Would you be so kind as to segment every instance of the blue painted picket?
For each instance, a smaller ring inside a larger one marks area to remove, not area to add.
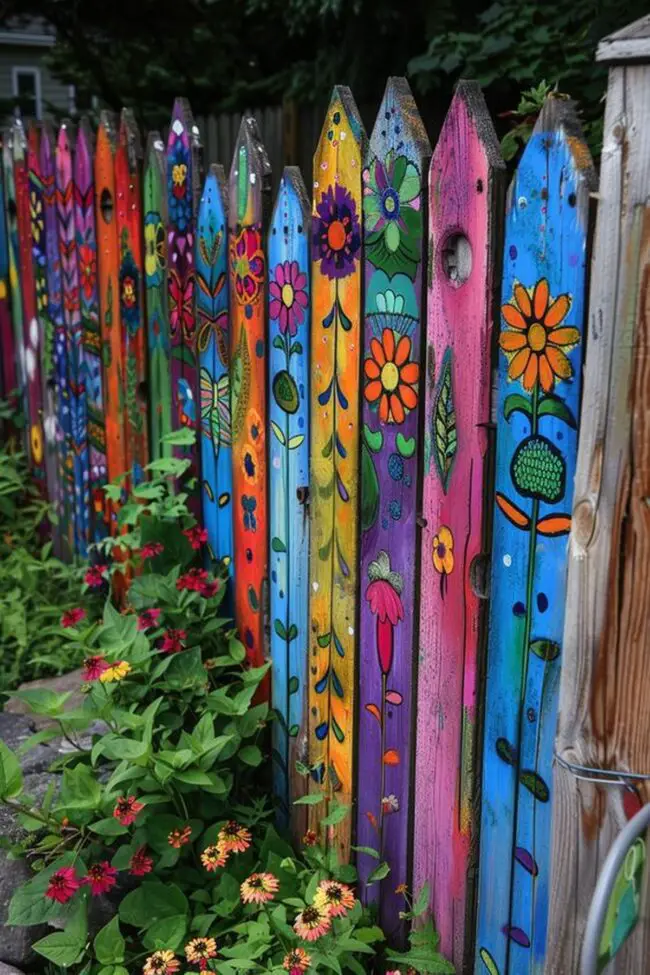
[[[304,780],[296,773],[296,760],[305,757],[307,729],[305,689],[309,641],[308,584],[309,526],[307,496],[309,481],[309,344],[310,329],[309,234],[309,204],[300,171],[287,166],[280,185],[272,217],[268,244],[269,296],[270,535],[270,603],[273,704],[278,718],[273,727],[274,790],[280,802],[279,818],[286,824],[293,800],[302,794],[300,785]]]
[[[546,103],[510,187],[506,219],[502,292],[497,415],[496,491],[484,742],[478,924],[475,969],[477,975],[522,975],[543,970],[547,928],[551,825],[551,772],[562,649],[567,548],[577,447],[581,370],[583,355],[588,196],[594,172],[571,103],[550,97]]]
[[[201,424],[201,452],[203,525],[208,534],[207,551],[210,558],[225,561],[232,579],[233,566],[231,411],[230,405],[227,246],[227,217],[224,202],[225,176],[221,167],[212,165],[206,177],[198,211],[195,260],[196,280],[197,349],[199,357],[199,381]]]

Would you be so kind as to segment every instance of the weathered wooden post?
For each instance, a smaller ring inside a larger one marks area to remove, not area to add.
[[[18,384],[18,378],[10,308],[9,251],[7,224],[5,213],[5,197],[4,180],[0,171],[0,387],[4,399],[8,399],[10,394],[16,391]],[[0,144],[0,152],[3,150]]]
[[[610,66],[589,309],[589,332],[571,538],[554,787],[552,885],[546,972],[558,975],[577,970],[587,913],[601,866],[614,838],[650,795],[650,424],[650,15],[602,41],[596,57]],[[608,926],[599,953],[608,973],[647,972],[650,953],[650,920],[647,909],[648,870],[631,877],[619,910]],[[622,944],[631,915],[639,911],[644,893],[646,907],[634,936]]]
[[[3,132],[2,145],[2,162],[4,181],[4,202],[8,255],[8,270],[10,290],[10,312],[13,334],[13,344],[16,366],[17,388],[19,392],[19,406],[24,408],[25,384],[25,351],[23,331],[23,312],[22,307],[19,247],[18,236],[16,195],[13,159],[13,140],[11,130],[6,128]]]

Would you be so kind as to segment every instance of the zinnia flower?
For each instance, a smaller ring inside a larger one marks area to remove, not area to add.
[[[192,964],[198,964],[201,971],[206,971],[209,960],[217,956],[217,948],[215,938],[200,937],[192,940],[185,947],[185,954],[188,962]]]
[[[128,826],[134,823],[139,812],[144,808],[144,804],[137,801],[136,796],[131,795],[124,797],[118,797],[114,808],[113,815],[122,825]]]
[[[175,957],[174,953],[170,950],[158,950],[148,957],[143,967],[143,971],[144,975],[173,975],[180,969],[180,963]]]
[[[198,526],[194,526],[190,528],[183,530],[182,534],[187,538],[192,549],[199,550],[202,544],[206,543],[208,539],[208,535],[207,530],[203,529]]]
[[[317,833],[313,830],[307,830],[302,840],[303,845],[309,847],[315,846],[318,840]]]
[[[214,872],[219,868],[225,866],[228,859],[229,855],[219,844],[215,845],[211,845],[205,848],[201,855],[201,861],[203,865],[208,872]]]
[[[284,335],[288,331],[290,336],[295,336],[299,325],[304,321],[305,311],[309,302],[307,290],[307,275],[301,272],[297,261],[285,261],[276,266],[269,287],[270,302],[269,307],[269,314],[272,319],[278,319],[280,332]]]
[[[140,550],[139,555],[144,560],[155,557],[163,552],[164,548],[163,544],[156,542],[152,542],[144,545]]]
[[[73,867],[64,867],[53,873],[49,879],[48,886],[45,893],[46,897],[61,904],[66,903],[80,887],[80,881]]]
[[[417,406],[418,398],[419,364],[409,361],[412,347],[411,339],[403,334],[396,342],[396,334],[392,328],[384,327],[381,340],[375,337],[371,338],[370,345],[371,354],[364,360],[364,373],[366,380],[364,395],[369,404],[378,404],[378,413],[380,422],[402,424],[409,412]]]
[[[293,926],[298,936],[307,941],[316,941],[330,930],[331,926],[331,917],[329,904],[324,903],[315,903],[304,908],[302,912],[298,914]]]
[[[311,963],[311,957],[303,948],[294,948],[284,957],[283,964],[283,968],[293,975],[307,971]]]
[[[83,670],[82,681],[89,682],[99,679],[104,671],[108,669],[109,665],[105,658],[101,655],[94,655],[84,660],[83,665]]]
[[[162,652],[169,653],[175,653],[180,652],[185,648],[182,642],[186,637],[186,631],[182,629],[168,629],[159,642],[159,647]]]
[[[404,618],[404,610],[401,598],[403,583],[402,577],[391,569],[389,555],[384,551],[380,551],[376,560],[371,562],[368,568],[368,576],[371,581],[366,590],[366,599],[369,604],[371,612],[377,616],[376,641],[379,662],[382,673],[386,675],[391,671],[393,659],[394,627]]]
[[[315,905],[325,905],[329,907],[329,912],[331,917],[340,917],[345,915],[354,907],[355,901],[354,895],[350,887],[345,884],[332,880],[325,880],[320,883],[313,900]]]
[[[157,625],[161,615],[161,609],[150,609],[144,611],[138,615],[137,628],[140,631],[145,631],[156,626]]]
[[[87,876],[83,878],[82,883],[89,885],[93,896],[97,896],[106,893],[116,885],[117,869],[113,868],[107,860],[89,866]]]
[[[176,582],[176,587],[178,591],[188,590],[200,592],[202,588],[208,581],[208,574],[207,570],[194,568],[179,577]]]
[[[102,673],[98,679],[103,683],[108,683],[121,681],[130,673],[132,669],[130,664],[125,661],[121,661],[106,668]]]
[[[64,628],[70,628],[74,626],[82,620],[86,618],[86,612],[82,607],[77,607],[63,613],[59,624]]]
[[[214,580],[204,584],[200,591],[202,597],[207,598],[211,598],[219,592],[221,585],[219,580]]]
[[[218,833],[219,844],[224,851],[228,853],[233,852],[237,853],[244,852],[251,844],[251,834],[248,829],[240,825],[234,821],[229,821]]]
[[[143,876],[149,873],[153,870],[153,859],[147,855],[146,846],[142,846],[134,853],[129,862],[129,873],[134,876]]]
[[[97,564],[99,565],[91,566],[86,572],[84,578],[85,583],[89,588],[94,589],[101,587],[104,581],[104,573],[108,568],[108,566],[104,564]]]
[[[179,829],[177,828],[171,831],[168,835],[168,844],[174,848],[179,849],[184,845],[189,843],[192,831],[191,827],[189,825]]]
[[[249,876],[241,885],[241,898],[244,903],[252,903],[261,904],[273,900],[274,896],[279,891],[279,881],[272,873],[255,873]]]

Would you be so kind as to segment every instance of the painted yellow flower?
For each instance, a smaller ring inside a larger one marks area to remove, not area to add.
[[[30,195],[30,213],[31,231],[33,242],[37,245],[39,244],[44,227],[43,207],[41,199],[32,191]]]
[[[132,669],[130,664],[125,661],[121,661],[110,666],[105,670],[102,673],[99,678],[102,683],[109,683],[121,681],[130,673]]]
[[[186,179],[187,173],[187,166],[183,163],[176,163],[172,169],[172,180],[175,185],[179,187],[183,185]]]
[[[39,465],[41,464],[43,457],[43,442],[40,428],[37,424],[31,425],[30,434],[31,453],[34,464]]]
[[[444,575],[450,575],[454,568],[454,557],[453,553],[454,541],[452,532],[448,527],[443,525],[433,539],[432,554],[434,567],[437,572]]]

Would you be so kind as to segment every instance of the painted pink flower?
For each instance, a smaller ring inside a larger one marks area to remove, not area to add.
[[[92,895],[97,896],[106,893],[116,885],[116,881],[118,871],[106,860],[89,866],[87,875],[81,882],[90,886]]]
[[[161,615],[161,609],[150,609],[144,611],[138,616],[137,625],[137,629],[140,631],[145,631],[158,625]]]
[[[203,529],[198,526],[194,526],[190,528],[183,530],[182,534],[187,538],[192,548],[196,550],[200,549],[202,544],[206,543],[208,539],[208,535],[207,530]]]
[[[158,542],[152,542],[144,545],[139,552],[141,559],[145,560],[156,556],[160,554],[164,551],[164,545]]]
[[[366,599],[370,606],[371,612],[377,616],[377,649],[380,668],[384,675],[388,675],[392,667],[393,657],[394,628],[404,616],[404,610],[401,598],[403,583],[402,577],[396,572],[391,571],[389,555],[381,550],[376,560],[370,563],[368,570],[370,582],[366,591]]]
[[[175,653],[180,652],[184,649],[184,645],[182,641],[186,638],[186,631],[182,629],[170,629],[165,632],[159,644],[160,650],[165,653]]]
[[[73,867],[66,867],[58,870],[51,875],[45,895],[48,899],[53,900],[61,904],[66,903],[80,887],[80,881]]]
[[[300,271],[297,261],[286,261],[277,265],[269,286],[270,298],[269,313],[271,318],[279,320],[279,327],[282,335],[288,331],[291,336],[295,336],[299,325],[304,321],[305,311],[309,303],[306,274]]]
[[[101,655],[94,655],[84,660],[83,665],[82,681],[87,682],[98,680],[103,672],[108,669],[109,665],[107,660]]]
[[[77,607],[63,613],[60,622],[61,627],[66,628],[71,628],[86,618],[86,612],[82,607]]]

